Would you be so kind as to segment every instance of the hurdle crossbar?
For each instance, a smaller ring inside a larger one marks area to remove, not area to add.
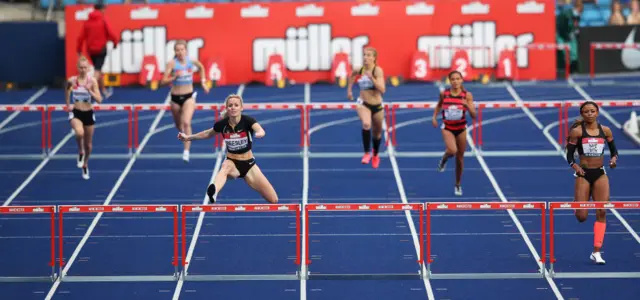
[[[179,277],[179,249],[178,251],[179,233],[179,206],[177,205],[62,205],[58,207],[59,216],[58,220],[59,224],[59,253],[60,281],[81,282],[127,282],[150,281],[176,281]],[[172,264],[174,267],[174,271],[173,275],[116,275],[112,276],[90,275],[66,275],[63,268],[65,265],[63,250],[64,241],[63,236],[63,222],[64,214],[71,213],[173,213],[173,253]]]
[[[50,214],[51,237],[50,242],[50,258],[49,265],[51,268],[51,272],[49,276],[4,276],[0,277],[0,282],[35,282],[54,281],[58,278],[55,272],[55,220],[56,206],[2,206],[0,209],[0,214],[9,214],[13,215],[18,214]]]
[[[209,205],[183,205],[180,207],[182,214],[182,261],[181,263],[183,270],[181,278],[186,281],[231,281],[254,280],[300,280],[301,251],[301,228],[300,221],[301,205],[297,204],[241,204],[229,205],[211,204]],[[296,224],[296,256],[295,263],[297,267],[295,274],[217,274],[187,275],[186,266],[190,263],[187,257],[188,255],[186,246],[187,242],[186,237],[187,237],[186,226],[187,213],[252,213],[262,213],[266,212],[277,213],[295,212]]]
[[[431,202],[425,204],[427,245],[426,250],[427,278],[432,279],[512,279],[535,278],[542,278],[546,276],[546,255],[545,251],[546,243],[545,237],[546,209],[546,202],[440,202]],[[431,213],[436,210],[438,211],[445,210],[540,210],[541,214],[541,253],[539,262],[541,263],[539,272],[505,273],[494,272],[472,273],[432,273],[431,266],[433,260],[431,256]]]
[[[305,248],[306,266],[312,263],[309,253],[310,244],[309,215],[310,211],[320,212],[353,211],[365,212],[380,211],[417,211],[420,216],[420,240],[418,266],[418,270],[414,273],[390,273],[368,274],[364,273],[358,274],[326,273],[312,273],[307,266],[307,274],[303,274],[306,280],[335,280],[335,279],[360,280],[370,279],[370,280],[393,279],[418,279],[423,278],[422,270],[424,263],[423,257],[424,239],[424,224],[423,215],[424,205],[420,203],[411,203],[407,204],[401,203],[343,203],[339,204],[331,203],[321,203],[319,204],[307,204],[304,208],[304,216],[307,221],[305,224]]]
[[[640,202],[636,201],[618,201],[606,202],[549,202],[549,241],[550,263],[550,268],[549,272],[552,277],[559,278],[640,278],[640,272],[559,272],[555,270],[554,265],[556,261],[555,250],[555,239],[554,235],[555,229],[554,210],[583,209],[640,209]]]

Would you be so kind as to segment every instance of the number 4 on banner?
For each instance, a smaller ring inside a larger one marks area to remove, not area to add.
[[[345,87],[347,84],[347,80],[350,75],[352,71],[351,65],[349,63],[349,58],[347,53],[343,52],[338,52],[340,53],[336,53],[333,59],[331,73],[331,80],[334,85],[337,81],[340,87]]]
[[[209,58],[205,66],[205,70],[207,78],[207,84],[209,88],[226,84],[226,74],[223,60],[216,58]]]
[[[159,70],[156,58],[154,55],[149,55],[144,57],[141,65],[141,69],[139,75],[139,84],[143,86],[150,86],[153,90],[157,89],[158,85],[158,81],[160,80],[162,75]]]

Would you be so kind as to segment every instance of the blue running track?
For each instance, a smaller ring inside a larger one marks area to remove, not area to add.
[[[557,148],[558,118],[557,108],[487,109],[483,112],[483,155],[478,155],[470,141],[466,158],[461,197],[453,196],[454,164],[453,159],[442,174],[435,170],[443,145],[440,130],[431,127],[431,109],[398,109],[397,114],[397,147],[381,147],[383,155],[379,170],[360,163],[362,151],[359,120],[353,110],[313,110],[310,117],[311,143],[307,150],[300,146],[300,113],[295,110],[244,111],[256,117],[266,130],[266,138],[254,141],[257,163],[279,193],[280,203],[375,203],[572,201],[574,178]],[[0,199],[8,206],[50,205],[203,204],[206,187],[225,156],[209,140],[193,142],[191,162],[181,161],[182,145],[176,138],[177,131],[169,111],[144,111],[139,116],[140,155],[128,156],[128,116],[126,111],[98,111],[93,156],[90,162],[91,180],[83,180],[74,160],[77,149],[65,112],[52,113],[52,156],[42,157],[40,112],[0,112],[0,143]],[[499,280],[473,279],[346,280],[91,282],[40,282],[0,283],[0,298],[73,300],[128,299],[156,300],[173,299],[401,299],[406,300],[429,299],[637,299],[640,292],[639,278],[597,279],[540,278]],[[63,247],[67,276],[173,275],[173,216],[169,213],[94,214],[80,213],[65,215]],[[189,275],[296,274],[296,219],[293,213],[219,213],[206,215],[188,214],[186,222]],[[433,273],[537,272],[541,233],[540,211],[437,211],[432,215],[432,269]],[[397,212],[311,212],[309,219],[311,273],[409,273],[417,271],[418,213]],[[640,272],[640,211],[622,210],[607,213],[608,226],[603,251],[605,266],[591,264],[589,257],[592,250],[594,210],[586,223],[578,223],[570,210],[556,212],[556,271],[595,274],[599,272]],[[50,222],[48,215],[0,215],[0,276],[49,276]],[[477,101],[527,101],[637,98],[637,88],[631,86],[509,85],[468,85]],[[611,183],[611,201],[640,201],[637,175],[640,170],[640,148],[617,127],[628,119],[632,108],[603,108],[599,121],[611,127],[622,155],[617,170],[607,170]],[[299,85],[282,89],[253,86],[216,87],[207,95],[199,91],[198,103],[220,103],[230,93],[242,93],[247,103],[274,102],[347,102],[345,89],[324,85]],[[0,93],[0,104],[61,104],[64,98],[62,90],[44,89]],[[436,101],[440,87],[432,84],[408,84],[389,88],[384,101]],[[104,103],[167,103],[168,89],[152,90],[120,88]],[[241,180],[229,181],[218,198],[220,204],[264,204],[264,200]],[[193,121],[194,133],[212,127],[212,111],[196,111]],[[570,119],[578,116],[577,107],[569,110]]]

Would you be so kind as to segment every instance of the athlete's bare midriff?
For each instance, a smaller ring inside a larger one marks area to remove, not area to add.
[[[361,91],[360,92],[360,97],[363,101],[365,103],[372,105],[380,105],[382,102],[382,95],[379,91],[375,90],[363,90]]]

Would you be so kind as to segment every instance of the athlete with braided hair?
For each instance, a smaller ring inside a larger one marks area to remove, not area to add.
[[[594,201],[609,201],[610,193],[609,179],[604,168],[604,160],[605,140],[608,145],[611,157],[609,165],[612,169],[616,167],[618,156],[611,129],[598,123],[599,107],[595,102],[587,101],[580,106],[580,113],[582,118],[577,120],[571,127],[567,140],[566,158],[570,166],[575,172],[575,201],[587,202],[590,198]],[[594,224],[594,247],[590,259],[598,264],[606,264],[600,253],[603,244],[606,227],[606,209],[596,209],[596,220]],[[589,210],[584,209],[576,209],[575,214],[579,222],[586,222]],[[577,149],[579,156],[579,164],[575,160],[574,153]]]

